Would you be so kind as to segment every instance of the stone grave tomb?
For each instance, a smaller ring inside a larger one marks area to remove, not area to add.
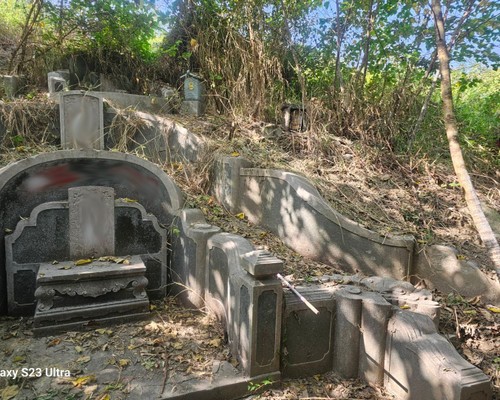
[[[166,287],[187,306],[207,309],[221,321],[231,354],[238,362],[238,370],[232,367],[230,379],[192,384],[192,380],[167,382],[164,389],[168,399],[185,400],[215,398],[229,400],[246,396],[250,384],[278,383],[282,377],[295,378],[332,371],[344,378],[360,378],[371,384],[382,385],[401,400],[431,399],[492,400],[492,392],[489,377],[462,358],[437,330],[440,307],[428,290],[415,288],[412,284],[386,277],[323,276],[320,284],[296,288],[318,311],[317,315],[291,291],[283,287],[276,274],[283,271],[284,263],[265,250],[256,248],[242,236],[226,233],[206,222],[200,209],[183,209],[184,199],[176,184],[158,167],[142,159],[117,152],[67,150],[40,155],[16,162],[0,170],[0,239],[6,244],[0,248],[0,312],[12,315],[34,315],[35,333],[40,334],[139,318],[148,314],[149,300],[166,297]],[[235,185],[222,192],[230,200],[240,188]],[[228,168],[226,177],[239,174]]]
[[[79,327],[92,321],[111,322],[143,317],[149,313],[149,302],[146,290],[148,282],[145,262],[140,254],[132,254],[122,240],[116,240],[115,236],[126,236],[134,243],[133,235],[140,235],[156,248],[158,258],[164,258],[165,254],[166,230],[159,225],[156,217],[147,214],[143,206],[136,202],[115,199],[114,188],[101,186],[69,187],[67,201],[55,201],[43,203],[33,209],[29,218],[19,222],[13,234],[6,237],[7,287],[9,303],[25,306],[35,304],[34,333],[39,334]],[[29,286],[19,284],[19,280],[25,278],[26,274],[37,277]],[[56,241],[58,245],[44,245],[48,241]]]

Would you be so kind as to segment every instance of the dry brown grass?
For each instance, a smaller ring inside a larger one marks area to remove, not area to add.
[[[46,151],[55,150],[58,139],[57,127],[58,121],[58,110],[56,105],[41,94],[40,96],[32,99],[17,99],[10,101],[0,101],[0,165],[4,165],[15,160]]]

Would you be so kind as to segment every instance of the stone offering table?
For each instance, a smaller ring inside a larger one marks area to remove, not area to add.
[[[77,265],[73,262],[69,261],[56,264],[42,263],[39,268],[37,276],[37,288],[35,292],[37,303],[34,320],[34,334],[44,334],[56,331],[78,328],[98,319],[99,323],[112,322],[141,318],[149,314],[149,301],[145,289],[148,282],[145,276],[146,268],[143,262],[139,256],[135,256],[128,260],[129,264],[118,264],[113,261],[94,261],[85,265]]]

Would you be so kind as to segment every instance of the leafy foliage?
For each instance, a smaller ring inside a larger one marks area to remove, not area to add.
[[[220,113],[243,114],[270,121],[279,119],[282,102],[305,103],[315,108],[309,126],[325,128],[329,134],[364,140],[387,151],[406,152],[422,151],[437,157],[445,143],[435,133],[442,123],[437,111],[439,102],[432,79],[437,67],[432,16],[427,2],[386,0],[307,0],[298,2],[290,0],[173,0],[164,2],[127,0],[53,0],[43,2],[43,12],[26,32],[29,39],[22,43],[15,59],[19,71],[43,82],[47,70],[67,67],[69,58],[78,55],[98,72],[125,75],[139,92],[148,90],[147,82],[161,79],[177,86],[181,83],[180,76],[188,70],[200,73],[206,81],[213,107]],[[452,58],[457,62],[476,63],[495,69],[500,59],[498,51],[500,3],[495,1],[458,0],[450,3],[444,11]],[[464,130],[463,139],[478,158],[497,155],[497,116],[492,112],[498,80],[491,80],[489,95],[479,91],[481,77],[467,70],[456,84],[458,116]],[[0,34],[9,28],[23,37],[23,25],[28,23],[29,8],[36,2],[7,0],[0,4]]]

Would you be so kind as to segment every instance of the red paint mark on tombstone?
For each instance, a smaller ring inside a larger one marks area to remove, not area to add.
[[[62,165],[58,165],[30,176],[24,183],[25,189],[29,192],[38,192],[43,191],[49,188],[65,186],[69,184],[80,180],[81,178],[80,174],[73,172],[68,164],[64,164]]]

